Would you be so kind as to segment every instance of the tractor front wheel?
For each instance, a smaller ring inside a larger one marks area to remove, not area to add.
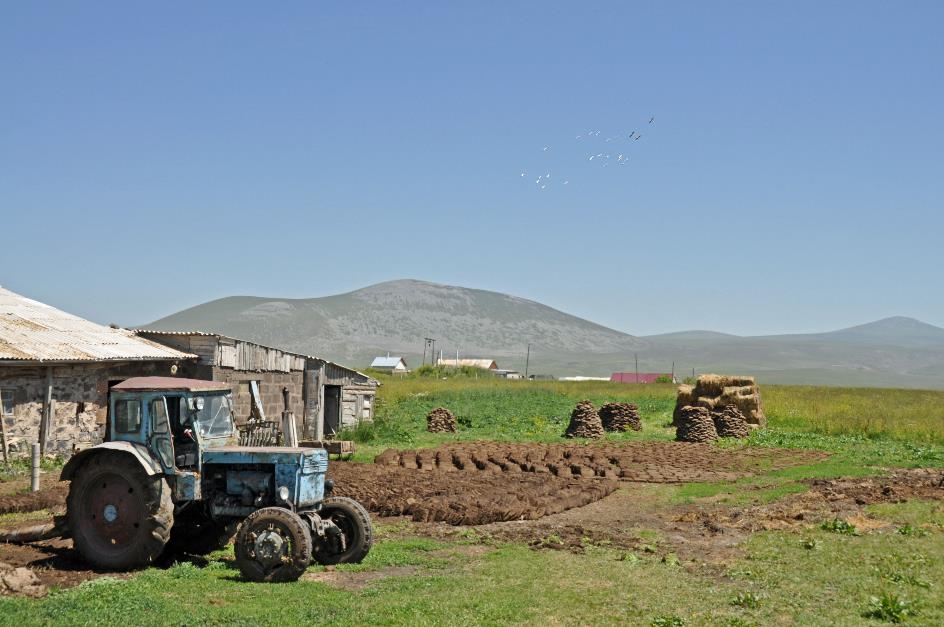
[[[308,527],[297,514],[284,508],[268,507],[253,512],[241,524],[236,536],[235,547],[236,562],[245,579],[256,582],[285,582],[297,580],[310,564],[312,551],[311,533]]]
[[[318,513],[321,518],[333,524],[326,529],[325,536],[316,544],[313,556],[318,563],[324,565],[332,565],[342,563],[360,563],[367,555],[372,545],[372,526],[370,516],[361,504],[352,499],[344,497],[330,497],[324,499]]]
[[[75,547],[85,560],[100,568],[112,570],[127,570],[145,566],[153,562],[162,552],[169,538],[173,520],[173,506],[169,487],[161,475],[148,475],[137,460],[125,453],[103,452],[95,455],[78,469],[71,483],[67,501],[68,521]]]

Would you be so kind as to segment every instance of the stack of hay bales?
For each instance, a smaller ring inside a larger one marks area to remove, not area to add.
[[[440,407],[429,412],[427,416],[427,431],[432,433],[445,432],[451,432],[453,433],[457,431],[457,424],[455,416],[447,409]]]
[[[719,439],[711,412],[706,407],[687,405],[679,412],[676,436],[676,441],[691,442],[711,442]]]
[[[720,411],[714,411],[712,414],[718,436],[723,438],[727,437],[742,438],[748,437],[750,430],[747,422],[744,416],[735,405],[727,405]]]
[[[583,400],[577,404],[571,415],[571,419],[568,427],[564,435],[569,438],[598,438],[604,436],[604,431],[600,415],[589,400]]]
[[[711,411],[731,405],[736,407],[746,419],[749,428],[762,428],[767,426],[758,387],[753,377],[745,376],[734,376],[707,374],[698,377],[694,386],[684,385],[679,387],[676,405],[673,415],[673,424],[678,427],[678,419],[683,408],[689,406],[703,407]]]
[[[641,430],[641,423],[638,412],[638,405],[627,403],[619,403],[613,402],[602,405],[599,413],[602,424],[605,431],[626,431],[627,428],[637,431]]]

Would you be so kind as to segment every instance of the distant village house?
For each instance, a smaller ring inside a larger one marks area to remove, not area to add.
[[[436,365],[447,367],[471,367],[489,370],[494,370],[498,369],[496,361],[491,359],[457,359],[439,358]]]
[[[615,372],[610,376],[610,381],[614,382],[629,383],[656,383],[661,382],[678,383],[671,373]]]
[[[377,370],[388,372],[392,374],[405,374],[409,372],[408,365],[402,357],[390,356],[389,354],[385,357],[376,357],[371,363],[370,368]]]

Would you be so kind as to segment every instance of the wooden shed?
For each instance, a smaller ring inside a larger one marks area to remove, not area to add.
[[[137,335],[172,348],[197,355],[198,359],[185,374],[194,378],[228,382],[232,385],[237,422],[246,422],[256,401],[268,419],[277,419],[284,409],[283,390],[287,389],[289,394],[289,410],[295,414],[299,436],[308,439],[329,439],[343,428],[356,426],[359,422],[372,420],[374,401],[379,382],[365,374],[321,358],[291,352],[218,334],[195,331],[166,331],[136,330]]]

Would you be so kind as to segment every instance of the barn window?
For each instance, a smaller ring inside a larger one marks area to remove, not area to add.
[[[14,415],[15,405],[15,390],[9,388],[0,389],[0,405],[2,405],[3,415],[11,417]]]

